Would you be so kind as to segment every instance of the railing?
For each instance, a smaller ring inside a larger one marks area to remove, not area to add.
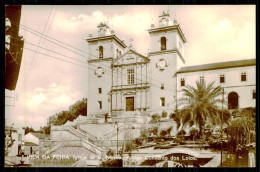
[[[63,141],[55,142],[57,143],[52,146],[53,147],[48,148],[45,152],[46,156],[48,154],[50,154],[55,151],[62,147],[82,147],[88,150],[97,155],[101,155],[102,153],[102,149],[91,143],[85,140],[66,140],[68,141]]]
[[[96,143],[94,142],[98,139],[96,137],[89,133],[79,128],[80,129],[76,129],[70,126],[51,126],[53,127],[52,130],[55,131],[68,131],[77,136],[81,139],[84,139],[89,141],[93,143]]]
[[[45,151],[46,156],[47,155],[57,150],[61,147],[63,143],[61,142],[57,142],[57,144],[56,144]]]
[[[118,128],[119,129],[118,132],[119,133],[120,133],[127,130],[132,129],[138,129],[143,128],[142,124],[138,124],[135,126],[132,125],[134,124],[124,124],[119,127]],[[117,133],[117,128],[115,128],[115,129],[110,132],[106,134],[104,134],[104,138],[107,139],[108,139],[115,136]]]

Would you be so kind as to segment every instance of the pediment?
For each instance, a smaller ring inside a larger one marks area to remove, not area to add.
[[[149,61],[150,60],[146,57],[138,53],[133,50],[129,49],[131,50],[129,50],[123,54],[120,58],[116,59],[113,63],[113,66],[118,65],[125,65],[139,63],[148,63]]]

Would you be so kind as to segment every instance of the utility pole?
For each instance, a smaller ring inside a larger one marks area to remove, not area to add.
[[[222,108],[221,121],[221,168],[222,166],[222,149],[223,135],[223,111],[224,97],[224,87],[221,89],[223,89],[222,92],[223,97],[222,98]]]
[[[118,126],[118,122],[116,120],[115,124],[117,125],[117,157],[118,155],[118,133],[119,129]]]

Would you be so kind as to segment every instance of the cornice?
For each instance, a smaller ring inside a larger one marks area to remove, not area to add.
[[[132,66],[142,64],[146,64],[150,62],[136,62],[136,63],[122,64],[116,65],[112,65],[112,67],[117,67],[128,66]]]
[[[107,61],[111,61],[114,59],[111,57],[107,58],[103,58],[95,59],[88,60],[88,63],[100,62]]]
[[[113,35],[108,35],[110,36],[106,36],[91,38],[85,40],[89,43],[92,43],[97,41],[104,40],[113,39],[118,43],[124,48],[126,48],[127,47],[124,42],[121,41],[117,36]]]
[[[159,32],[170,30],[177,30],[182,39],[185,44],[187,41],[179,25],[174,25],[172,26],[161,27],[150,29],[148,30],[149,34]]]
[[[184,57],[182,55],[178,50],[179,49],[172,49],[168,50],[158,51],[150,52],[148,53],[148,57],[155,56],[156,55],[160,55],[172,53],[177,53],[180,57],[184,64],[185,62]]]

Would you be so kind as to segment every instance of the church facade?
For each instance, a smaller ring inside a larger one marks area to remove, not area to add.
[[[120,117],[120,115],[128,113],[140,113],[145,112],[160,113],[164,111],[169,112],[173,112],[176,108],[177,99],[182,96],[182,88],[184,88],[183,82],[190,85],[194,85],[196,80],[208,78],[206,81],[213,81],[225,76],[225,83],[219,83],[226,87],[226,91],[235,93],[229,97],[230,101],[234,99],[242,105],[235,107],[255,107],[255,98],[252,98],[255,94],[255,59],[234,62],[220,63],[217,68],[210,68],[213,64],[208,64],[201,67],[197,66],[183,67],[185,63],[184,54],[184,45],[187,41],[179,25],[176,20],[172,21],[169,13],[163,12],[159,17],[159,22],[158,26],[152,25],[148,31],[150,35],[150,47],[147,57],[137,52],[132,44],[128,46],[116,36],[114,31],[107,25],[102,23],[98,26],[98,32],[95,34],[90,34],[87,40],[90,54],[88,62],[89,67],[88,72],[88,117],[93,118]],[[246,73],[247,77],[246,81],[242,83],[236,80],[232,81],[232,77],[234,72],[240,77]],[[234,90],[240,90],[239,96]],[[246,93],[242,90],[247,90],[247,95],[241,95]],[[248,95],[252,97],[249,102]]]

